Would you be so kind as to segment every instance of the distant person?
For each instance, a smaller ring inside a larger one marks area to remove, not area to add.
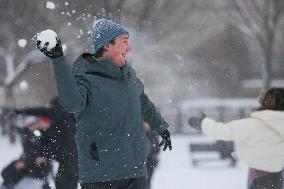
[[[48,158],[44,153],[44,144],[43,140],[45,132],[50,126],[48,119],[44,117],[34,117],[30,116],[25,119],[25,124],[23,128],[18,128],[21,138],[21,142],[23,146],[23,153],[19,159],[13,161],[6,167],[2,170],[1,174],[4,181],[0,188],[1,189],[26,189],[30,188],[35,189],[49,189],[49,185],[47,180],[47,176],[51,173],[51,163]]]
[[[135,72],[131,66],[126,63],[126,56],[133,49],[129,43],[129,31],[122,25],[106,19],[100,19],[94,22],[91,36],[94,50],[92,54],[86,53],[81,55],[73,65],[73,70],[64,56],[60,40],[57,37],[57,43],[55,47],[50,50],[48,49],[49,41],[44,44],[38,40],[36,45],[44,54],[52,59],[58,90],[60,103],[67,112],[75,113],[78,127],[76,138],[79,151],[79,172],[82,189],[105,189],[109,188],[116,189],[144,189],[147,184],[147,172],[146,163],[148,154],[150,149],[149,142],[143,129],[141,115],[150,124],[151,128],[157,131],[163,139],[164,150],[172,148],[171,143],[170,133],[167,129],[169,125],[163,118],[145,93],[143,84],[137,77]]]
[[[48,117],[51,123],[50,128],[45,132],[43,140],[44,146],[44,153],[50,160],[54,160],[58,162],[59,166],[55,182],[56,189],[76,189],[78,184],[78,154],[76,145],[75,140],[75,132],[76,132],[74,116],[72,114],[68,113],[61,108],[58,103],[58,98],[53,98],[50,103],[50,107],[41,107],[20,109],[16,110],[16,114],[39,116],[44,116]]]
[[[204,116],[191,118],[190,122],[193,127],[202,130],[205,135],[214,139],[235,141],[236,147],[236,153],[240,160],[247,164],[250,168],[250,172],[249,179],[251,182],[248,189],[282,189],[283,183],[283,179],[281,175],[281,171],[284,166],[284,88],[270,88],[260,97],[260,107],[250,114],[252,115],[248,118],[233,121],[226,123],[217,122],[210,118]]]

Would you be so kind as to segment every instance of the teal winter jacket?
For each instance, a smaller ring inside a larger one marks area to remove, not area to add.
[[[149,150],[149,143],[142,126],[142,119],[150,124],[153,129],[160,133],[168,127],[167,122],[162,118],[160,114],[144,92],[144,88],[142,82],[137,78],[134,70],[127,64],[122,68],[116,67],[111,60],[96,61],[91,54],[83,54],[77,59],[72,68],[67,62],[64,56],[53,59],[53,64],[58,91],[60,104],[68,111],[75,113],[77,128],[76,138],[79,154],[79,167],[80,183],[87,183],[104,182],[106,181],[147,176],[146,161]]]

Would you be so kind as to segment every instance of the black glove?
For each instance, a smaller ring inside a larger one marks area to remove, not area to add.
[[[62,56],[63,56],[63,51],[60,39],[58,38],[56,38],[56,40],[57,42],[55,47],[49,50],[47,50],[47,48],[49,44],[49,42],[46,42],[43,47],[40,46],[41,42],[42,41],[37,41],[36,45],[39,50],[44,53],[47,57],[52,58],[56,58]]]
[[[198,130],[201,130],[201,124],[203,120],[206,116],[206,114],[202,112],[201,111],[201,116],[199,117],[192,117],[188,119],[188,124],[192,127]]]
[[[162,140],[160,144],[159,143],[159,147],[163,146],[164,144],[163,151],[165,151],[168,147],[170,151],[171,150],[172,150],[171,138],[170,137],[170,133],[167,129],[165,130],[161,133],[160,134],[161,138],[162,136]]]

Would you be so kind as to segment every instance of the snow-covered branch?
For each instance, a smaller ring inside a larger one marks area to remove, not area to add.
[[[284,13],[284,4],[283,0],[266,0],[262,1],[252,0],[231,0],[233,7],[238,14],[242,21],[238,23],[232,21],[234,26],[240,29],[240,31],[245,31],[245,33],[250,35],[254,37],[254,39],[259,45],[264,61],[260,63],[260,68],[261,74],[263,81],[263,89],[266,89],[270,84],[273,59],[274,51],[273,53],[273,48],[275,44],[275,37],[277,30],[277,26],[279,25],[280,19]]]
[[[253,0],[251,0],[251,2],[255,8],[255,12],[257,13],[259,17],[263,18],[263,16],[261,6],[259,3],[259,1]]]
[[[20,74],[24,71],[25,71],[29,64],[39,63],[43,61],[45,58],[37,49],[33,49],[35,50],[30,51],[17,66],[15,69],[9,71],[9,73],[7,73],[7,77],[5,78],[4,85],[6,86],[10,86]],[[8,63],[7,61],[7,66],[9,66]]]
[[[260,27],[256,24],[255,20],[253,20],[253,16],[248,13],[252,11],[253,10],[248,10],[248,7],[244,4],[243,0],[233,0],[233,2],[235,5],[236,10],[238,11],[241,18],[243,19],[244,23],[247,27],[248,28],[250,28],[255,39],[255,40],[259,42],[261,46],[267,46],[268,41],[263,37],[263,33]]]

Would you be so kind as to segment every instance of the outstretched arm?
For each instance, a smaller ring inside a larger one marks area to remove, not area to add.
[[[201,125],[202,131],[204,134],[211,138],[219,140],[242,140],[248,137],[251,132],[254,132],[251,126],[256,124],[254,119],[249,118],[237,120],[226,123],[220,122],[216,122],[216,121],[208,117],[203,120]]]
[[[51,118],[53,118],[58,115],[57,112],[56,108],[51,108],[39,107],[37,108],[32,108],[18,109],[14,111],[18,114],[30,115],[37,116],[45,116]]]

